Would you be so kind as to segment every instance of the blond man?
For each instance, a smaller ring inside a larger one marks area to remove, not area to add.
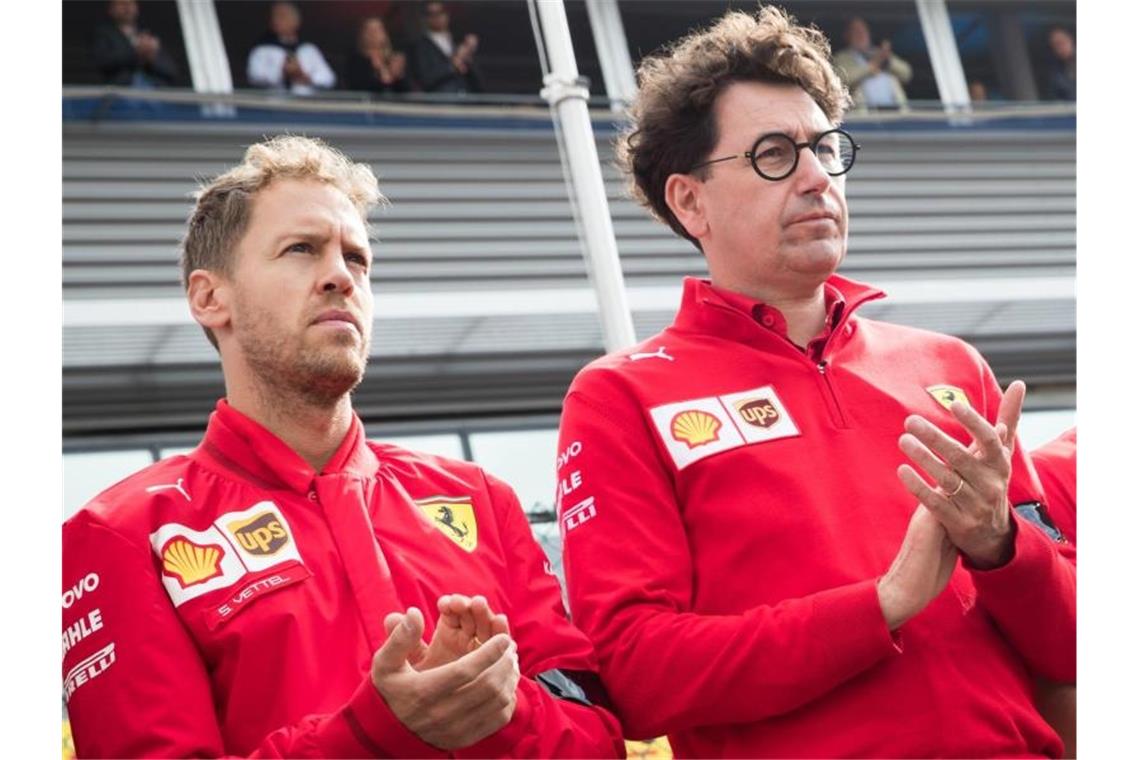
[[[190,310],[220,354],[226,389],[200,445],[187,455],[165,459],[102,492],[63,526],[63,686],[79,756],[591,756],[621,753],[620,729],[602,705],[591,645],[565,618],[559,590],[510,487],[474,466],[366,440],[349,394],[361,382],[369,354],[373,309],[368,210],[383,200],[371,170],[316,140],[284,136],[250,147],[241,163],[200,190],[184,239],[182,267]]]

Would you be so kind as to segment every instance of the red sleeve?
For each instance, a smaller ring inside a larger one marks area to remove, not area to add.
[[[511,634],[517,643],[521,673],[514,716],[507,725],[491,736],[454,754],[459,757],[625,757],[621,726],[615,716],[598,703],[590,706],[555,697],[535,679],[547,671],[560,670],[568,674],[597,674],[597,662],[590,641],[567,619],[557,578],[547,570],[547,558],[535,539],[524,512],[513,490],[503,482],[488,476],[488,487],[497,509],[508,561],[505,585],[509,589]]]
[[[1030,453],[1031,460],[1041,483],[1049,512],[1062,534],[1076,546],[1077,542],[1077,501],[1076,428],[1072,428],[1060,436]]]
[[[669,470],[660,458],[639,406],[620,388],[594,388],[590,399],[574,388],[564,401],[559,448],[559,477],[563,484],[559,510],[564,536],[564,562],[573,620],[595,642],[604,681],[630,738],[646,738],[701,725],[756,721],[796,709],[899,651],[883,619],[873,578],[738,614],[698,614],[691,611],[693,562]]]
[[[63,571],[64,689],[77,757],[218,757],[226,753],[211,693],[211,681],[194,642],[179,619],[156,574],[149,546],[139,547],[83,511],[63,526]],[[298,757],[445,756],[410,733],[391,712],[366,678],[348,702],[334,714],[310,716],[270,733],[250,755],[256,757]]]
[[[1020,505],[1044,502],[1042,488],[1019,440],[1015,448],[1009,497],[1014,538],[1014,555],[1008,563],[998,568],[984,571],[972,567],[964,560],[963,565],[969,569],[978,592],[978,600],[1031,669],[1045,678],[1071,684],[1076,678],[1076,559],[1074,545],[1063,539],[1057,540],[1046,532],[1047,524],[1039,526],[1017,514],[1016,508]],[[983,363],[985,388],[985,417],[995,422],[1001,391],[989,367]]]

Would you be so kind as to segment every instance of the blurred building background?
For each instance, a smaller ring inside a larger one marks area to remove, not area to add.
[[[91,32],[108,11],[102,2],[63,2],[63,355],[64,517],[111,483],[161,457],[187,450],[197,442],[223,386],[216,355],[188,314],[178,282],[177,247],[196,182],[236,163],[249,143],[282,131],[322,137],[375,169],[392,206],[372,219],[379,233],[373,280],[376,304],[372,364],[355,402],[371,437],[475,461],[514,485],[555,565],[559,566],[553,506],[556,432],[562,395],[577,369],[603,352],[600,329],[549,109],[537,95],[543,76],[528,6],[523,0],[448,3],[454,32],[477,34],[484,92],[457,96],[416,92],[379,98],[338,88],[305,98],[249,88],[245,56],[264,30],[270,2],[150,1],[140,5],[139,24],[160,39],[182,77],[171,87],[144,89],[105,86],[91,56]],[[801,21],[813,21],[841,48],[845,20],[856,12],[913,67],[908,110],[853,113],[846,125],[863,147],[848,183],[851,246],[841,273],[885,288],[890,298],[863,308],[864,315],[956,334],[981,349],[1003,384],[1022,377],[1031,389],[1022,434],[1027,445],[1037,445],[1075,422],[1075,102],[1049,102],[1050,28],[1075,29],[1075,2],[859,1],[784,2]],[[625,197],[622,180],[611,166],[613,140],[623,123],[615,72],[730,7],[753,8],[753,3],[568,1],[566,7],[582,74],[589,79],[593,120],[636,331],[643,338],[672,321],[683,275],[706,275],[703,257]],[[420,23],[416,2],[300,2],[305,37],[319,45],[341,81],[360,18],[381,15],[397,47],[410,45]],[[958,66],[962,78],[983,83],[991,97],[968,107],[947,99],[946,73]],[[625,39],[629,57],[606,41],[607,29]]]

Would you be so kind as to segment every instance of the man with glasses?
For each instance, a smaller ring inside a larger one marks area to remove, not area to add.
[[[705,254],[710,279],[687,278],[675,323],[646,342],[595,361],[576,376],[565,400],[560,437],[558,502],[571,613],[598,649],[602,676],[630,739],[666,734],[680,756],[938,756],[1057,755],[1062,743],[1032,705],[1034,675],[1070,683],[1075,677],[1075,582],[1070,545],[1051,531],[1037,482],[1014,441],[1025,385],[1015,382],[1004,395],[979,352],[955,338],[862,318],[854,312],[884,293],[835,274],[848,248],[845,181],[861,147],[840,125],[849,97],[831,65],[824,36],[768,6],[754,16],[736,11],[642,62],[631,126],[619,142],[619,157],[637,199]],[[1032,505],[1040,524],[1019,516]]]

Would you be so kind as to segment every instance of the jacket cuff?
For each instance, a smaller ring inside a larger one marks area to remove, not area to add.
[[[1036,528],[1022,524],[1023,518],[1011,509],[1012,556],[1006,563],[996,568],[986,569],[975,567],[963,553],[962,564],[971,575],[980,599],[989,598],[1022,598],[1035,582],[1047,582],[1052,576],[1055,551],[1049,538]]]
[[[516,689],[516,706],[510,721],[496,732],[474,744],[464,748],[455,754],[460,757],[485,758],[514,756],[520,754],[513,750],[524,736],[535,733],[536,729],[532,724],[534,710],[528,692],[534,688],[543,688],[529,679],[522,677]]]
[[[448,753],[425,742],[407,728],[394,714],[367,675],[344,709],[344,718],[353,741],[351,745],[352,749],[346,756],[363,748],[369,756],[378,757],[425,758],[448,758]]]
[[[839,673],[859,673],[885,657],[901,654],[903,647],[901,634],[888,628],[878,596],[877,578],[817,593],[813,601],[813,615],[817,621],[821,640],[827,642],[827,646],[821,648],[820,653],[824,660],[824,669]]]

